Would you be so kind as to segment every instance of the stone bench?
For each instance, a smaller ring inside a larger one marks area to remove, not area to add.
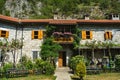
[[[8,69],[6,72],[6,76],[7,78],[18,77],[23,77],[28,75],[28,70],[20,69]]]

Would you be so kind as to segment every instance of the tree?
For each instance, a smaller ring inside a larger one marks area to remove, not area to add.
[[[7,0],[0,0],[0,12],[2,15],[3,8],[4,10],[4,5],[6,1]]]
[[[0,47],[1,51],[0,49],[1,54],[0,58],[1,56],[2,65],[3,67],[5,60],[6,59],[8,58],[5,58],[9,55],[6,54],[9,49],[9,45],[8,40],[4,38],[5,39],[0,40]]]
[[[96,40],[94,40],[90,42],[87,41],[85,45],[91,49],[92,51],[92,59],[94,60],[95,59],[94,54],[94,50],[100,46],[98,45]]]
[[[9,49],[11,53],[12,51],[13,59],[13,66],[15,69],[16,65],[16,55],[18,55],[18,53],[17,53],[19,49],[21,49],[23,45],[22,41],[21,43],[19,39],[12,39],[9,43],[9,47],[10,45]]]
[[[110,41],[105,41],[107,42],[103,42],[102,45],[104,47],[108,50],[109,56],[110,59],[111,57],[111,50],[110,49],[115,45],[114,42]]]
[[[58,57],[58,51],[62,49],[62,46],[58,45],[60,44],[54,43],[53,42],[52,38],[47,38],[44,42],[42,46],[41,47],[41,56],[43,60],[47,60],[55,66],[55,62],[53,61],[57,58],[55,57]]]

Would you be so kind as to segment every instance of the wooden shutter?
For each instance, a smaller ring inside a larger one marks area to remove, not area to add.
[[[111,41],[112,37],[112,32],[109,32],[109,38]]]
[[[41,30],[41,40],[43,37],[43,30]]]
[[[38,32],[38,39],[42,39],[43,37],[43,32],[44,31],[40,30]]]
[[[105,36],[104,34],[105,38],[105,40],[108,40],[108,36],[109,38],[108,33],[109,32],[105,32]]]
[[[86,38],[86,31],[84,29],[82,32],[82,39],[85,40]]]
[[[1,36],[1,29],[0,31],[0,38]]]
[[[90,32],[90,37],[91,41],[93,37],[93,32],[91,30]]]
[[[33,29],[31,35],[32,39],[34,39],[34,31]]]
[[[6,31],[6,37],[7,39],[9,35],[9,31]]]

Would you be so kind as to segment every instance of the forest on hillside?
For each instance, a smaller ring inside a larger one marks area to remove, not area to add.
[[[18,15],[23,15],[27,16],[28,14],[29,18],[53,18],[54,14],[56,14],[60,17],[68,18],[69,17],[74,18],[81,19],[85,16],[83,15],[89,15],[91,19],[103,19],[107,18],[107,15],[112,14],[120,14],[120,0],[26,0],[25,1],[26,1],[29,3],[27,4],[20,5],[22,9],[23,12],[20,12],[22,13]],[[8,0],[0,0],[0,14],[12,16],[11,15],[12,12],[10,10],[6,9],[5,5]],[[13,6],[16,7],[17,6],[15,0],[11,0],[11,5],[9,6]],[[41,2],[41,4],[40,9],[37,8],[39,7],[35,5],[39,2]],[[27,8],[30,8],[29,12],[27,11],[28,9],[24,12],[24,11],[27,7],[28,5],[31,6]],[[22,0],[21,1],[25,2]],[[17,17],[16,15],[15,17]],[[9,2],[10,4],[10,1]],[[15,11],[14,12],[15,14]]]

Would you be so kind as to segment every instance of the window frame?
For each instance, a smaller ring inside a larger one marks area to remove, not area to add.
[[[39,56],[39,51],[32,51],[32,59],[34,60],[38,58]]]
[[[112,36],[112,31],[105,31],[104,35],[104,39],[107,40],[112,40],[113,34]]]
[[[82,40],[90,39],[91,41],[93,37],[93,31],[91,30],[82,30]],[[89,35],[88,33],[89,31]],[[90,38],[88,38],[88,37],[89,37]]]
[[[0,37],[7,38],[9,37],[9,31],[4,30],[0,30]]]
[[[32,30],[31,37],[32,35],[32,39],[39,39],[39,40],[43,39],[43,30]],[[38,32],[37,36],[36,34],[35,36],[35,32]],[[38,38],[35,38],[36,37]]]

